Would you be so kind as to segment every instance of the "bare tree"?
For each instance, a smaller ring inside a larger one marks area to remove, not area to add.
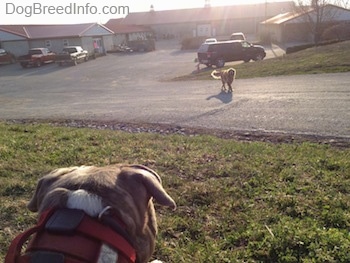
[[[341,0],[339,4],[340,6],[347,9],[349,7],[350,1],[348,0]]]
[[[326,7],[331,4],[336,5],[341,7],[345,7],[349,4],[349,0],[338,0],[334,1],[322,0],[308,0],[310,1],[297,0],[296,12],[304,16],[305,18],[305,24],[308,26],[309,30],[313,37],[313,43],[318,44],[321,38],[323,31],[325,28],[326,24],[331,24],[335,17],[336,13],[335,9]]]

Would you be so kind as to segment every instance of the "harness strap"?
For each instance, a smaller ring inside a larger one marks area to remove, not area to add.
[[[102,240],[113,247],[118,249],[118,251],[122,253],[129,258],[130,262],[135,262],[136,258],[136,252],[134,248],[128,243],[130,242],[125,242],[125,240],[122,236],[115,232],[110,230],[112,229],[100,223],[90,217],[85,215],[84,219],[78,227],[77,231],[94,238],[98,240]]]
[[[37,262],[36,259],[37,258],[33,259],[33,255],[29,254],[23,254],[25,255],[21,255],[17,260],[16,263],[26,263]],[[64,259],[64,263],[81,263],[81,261],[71,258],[65,257]],[[49,258],[44,259],[44,261],[40,261],[38,262],[43,262],[48,263],[46,262],[54,263],[51,257],[47,257]],[[63,262],[61,261],[56,261],[59,262]],[[42,253],[40,252],[39,252],[40,254]],[[34,256],[35,258],[35,255]],[[63,255],[62,256],[63,258]]]
[[[101,242],[97,240],[92,239],[86,236],[82,236],[77,233],[68,236],[66,235],[53,234],[45,231],[37,234],[33,239],[28,246],[27,254],[45,251],[49,251],[57,253],[60,253],[66,257],[64,258],[73,258],[81,262],[97,262],[98,254],[99,256],[101,246]],[[116,263],[115,261],[110,263]]]
[[[108,215],[104,215],[99,218],[101,222],[110,227],[115,231],[121,235],[124,239],[128,241],[129,244],[133,246],[134,245],[133,242],[123,226],[122,226],[118,220],[114,220],[116,219],[112,216]]]
[[[54,211],[53,210],[49,210],[45,212],[44,212],[40,218],[39,221],[36,226],[25,231],[17,236],[12,242],[8,250],[8,252],[5,258],[5,263],[15,263],[17,259],[20,255],[23,244],[28,240],[30,236],[37,232],[44,229],[47,218],[51,216]]]
[[[41,216],[37,225],[27,230],[15,238],[11,244],[5,259],[5,263],[28,263],[27,259],[30,257],[28,254],[20,255],[23,244],[34,234],[37,233],[34,239],[29,244],[26,252],[31,252],[43,250],[54,251],[65,253],[77,258],[75,259],[69,256],[65,257],[65,263],[79,263],[78,257],[86,262],[96,259],[96,255],[99,251],[96,252],[96,248],[100,249],[101,242],[105,243],[118,250],[118,253],[121,253],[120,259],[124,259],[131,263],[136,262],[136,252],[129,242],[126,242],[125,238],[113,230],[109,227],[90,217],[85,214],[79,225],[77,227],[74,232],[74,239],[72,235],[67,239],[67,235],[54,234],[49,231],[51,230],[45,230],[45,225],[55,211],[54,209],[44,212]],[[83,243],[84,247],[80,247]]]

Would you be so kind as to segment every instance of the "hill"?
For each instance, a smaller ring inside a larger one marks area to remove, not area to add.
[[[313,74],[327,73],[346,72],[350,72],[350,40],[338,43],[310,48],[294,53],[271,59],[266,59],[262,61],[237,64],[227,63],[223,69],[234,67],[237,71],[237,79],[286,75]],[[176,77],[174,80],[199,80],[212,79],[210,76],[211,68],[204,68],[198,73],[193,73],[188,75]]]

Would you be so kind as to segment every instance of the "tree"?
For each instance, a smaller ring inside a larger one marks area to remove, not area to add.
[[[333,8],[329,8],[331,4],[336,5],[340,7],[347,7],[349,3],[349,0],[338,0],[334,1],[322,0],[311,0],[309,1],[297,0],[297,4],[295,7],[297,13],[302,15],[305,19],[305,23],[308,27],[309,32],[313,35],[313,42],[317,45],[321,39],[322,33],[326,26],[332,24],[336,15],[336,10]]]
[[[336,40],[340,41],[343,40],[350,39],[350,28],[349,24],[343,23],[339,24],[338,24],[331,26],[324,30],[323,34],[322,35],[322,40]]]

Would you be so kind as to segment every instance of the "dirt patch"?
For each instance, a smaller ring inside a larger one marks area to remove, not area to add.
[[[30,124],[41,123],[46,123],[57,126],[98,129],[102,130],[106,129],[126,132],[131,133],[150,133],[166,135],[173,134],[177,134],[186,136],[211,135],[225,139],[232,139],[240,141],[257,141],[273,143],[297,143],[310,142],[329,145],[341,148],[350,148],[350,138],[325,136],[305,134],[291,134],[274,132],[254,131],[242,131],[236,130],[232,131],[216,129],[211,129],[196,127],[184,127],[175,125],[146,123],[132,123],[113,121],[79,120],[34,120],[22,119],[20,120],[7,120],[8,123]]]

